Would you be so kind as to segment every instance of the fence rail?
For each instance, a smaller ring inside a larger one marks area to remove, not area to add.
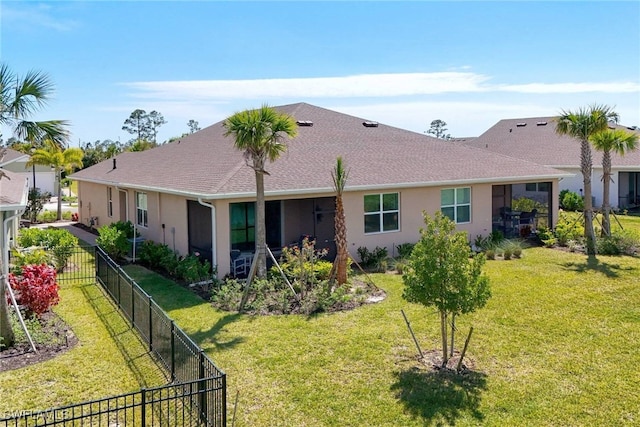
[[[164,386],[146,389],[140,391],[38,412],[18,412],[0,420],[0,426],[72,426],[83,425],[111,427],[116,426],[226,426],[226,374],[217,368],[211,359],[174,323],[145,291],[99,248],[85,249],[86,256],[94,262],[94,278],[106,291],[131,325],[136,330],[170,376],[172,383]],[[87,260],[79,260],[71,264],[83,265]],[[66,280],[64,274],[61,279]]]

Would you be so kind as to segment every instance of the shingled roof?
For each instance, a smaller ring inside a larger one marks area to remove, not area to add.
[[[396,188],[486,182],[503,182],[509,180],[540,180],[561,177],[568,174],[552,168],[470,147],[460,143],[440,140],[421,134],[393,127],[303,103],[273,107],[306,124],[298,127],[298,136],[289,142],[287,151],[274,163],[267,165],[269,175],[265,177],[266,194],[276,195],[332,191],[331,171],[338,156],[342,156],[350,172],[347,190]],[[226,198],[255,195],[255,181],[253,170],[246,165],[242,153],[235,149],[233,137],[224,137],[224,128],[220,122],[176,141],[144,152],[127,152],[71,175],[76,180],[210,198]]]
[[[0,210],[13,210],[26,207],[28,193],[26,185],[27,185],[27,178],[20,174],[4,170],[2,170],[5,176],[5,177],[0,178]]]
[[[17,160],[22,160],[26,161],[29,159],[29,155],[10,148],[7,148],[6,151],[5,155],[3,159],[0,159],[0,167],[4,166]]]
[[[537,117],[533,118],[507,119],[501,120],[477,138],[464,141],[466,145],[505,155],[527,160],[544,165],[557,168],[580,167],[580,141],[571,137],[558,135],[555,130],[556,126],[555,117]],[[631,170],[640,170],[640,149],[621,156],[612,154],[612,165],[617,166],[624,166]],[[602,160],[602,154],[596,150],[592,150],[594,167],[600,167]],[[611,128],[619,128],[640,134],[639,129],[612,124]]]

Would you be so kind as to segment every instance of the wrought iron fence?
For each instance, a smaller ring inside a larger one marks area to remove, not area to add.
[[[126,318],[148,346],[150,352],[156,356],[171,378],[172,384],[107,398],[38,412],[20,412],[13,414],[4,414],[5,418],[0,419],[0,426],[51,426],[56,425],[127,426],[226,426],[226,374],[217,368],[211,359],[164,312],[146,292],[98,247],[81,248],[66,265],[74,268],[59,275],[59,280],[87,280],[87,270],[83,266],[91,264],[92,280],[96,280],[103,287]]]

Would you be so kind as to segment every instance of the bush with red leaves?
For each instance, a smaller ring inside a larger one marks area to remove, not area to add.
[[[59,302],[59,297],[58,293],[59,287],[56,281],[56,273],[55,269],[49,266],[44,264],[40,265],[29,265],[23,266],[21,275],[9,274],[9,281],[11,286],[16,292],[16,298],[19,304],[25,306],[28,314],[34,314],[38,317],[49,310],[53,306]]]

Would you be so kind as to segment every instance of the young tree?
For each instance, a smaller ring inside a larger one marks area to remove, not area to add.
[[[332,173],[332,178],[334,185],[334,189],[336,193],[336,197],[335,228],[335,239],[337,252],[334,266],[337,282],[339,286],[347,283],[347,271],[349,260],[347,241],[347,234],[345,212],[342,197],[348,176],[348,172],[345,167],[341,156],[336,159],[336,164]]]
[[[560,116],[556,118],[556,133],[563,135],[567,135],[580,141],[581,147],[581,152],[580,156],[581,164],[581,171],[583,178],[584,200],[584,212],[586,248],[588,256],[595,256],[596,252],[595,235],[593,224],[592,187],[591,181],[592,171],[592,158],[591,147],[589,140],[592,136],[607,129],[610,121],[618,122],[618,115],[609,106],[603,105],[593,105],[587,108],[581,108],[574,112],[562,110]]]
[[[63,150],[50,141],[45,141],[45,148],[35,150],[26,166],[31,166],[35,164],[44,165],[49,165],[55,170],[56,176],[56,183],[58,203],[57,208],[57,220],[62,220],[62,212],[61,207],[62,203],[61,194],[61,187],[62,171],[70,172],[75,167],[82,167],[83,152],[80,148],[74,147]]]
[[[448,140],[451,139],[451,135],[446,133],[447,129],[446,127],[447,123],[439,119],[435,119],[430,124],[430,129],[425,133],[433,135],[436,138]]]
[[[162,114],[154,110],[148,114],[148,126],[150,135],[150,139],[154,146],[157,145],[157,135],[159,127],[166,123],[167,123]]]
[[[465,232],[456,232],[454,222],[438,211],[433,218],[423,212],[425,227],[420,230],[420,239],[414,247],[403,275],[404,288],[403,297],[408,301],[436,307],[440,314],[442,346],[442,367],[446,366],[448,360],[447,345],[447,322],[450,317],[471,312],[484,306],[491,296],[488,278],[481,272],[486,259],[483,254],[472,255]]]
[[[254,170],[256,183],[256,249],[257,277],[262,278],[266,276],[266,246],[264,175],[269,173],[265,170],[267,161],[274,162],[286,149],[285,136],[292,138],[297,135],[296,121],[288,115],[282,114],[265,104],[260,109],[247,110],[233,114],[224,121],[223,125],[226,130],[225,136],[232,135],[235,140],[234,144],[237,149],[243,152],[247,165]]]
[[[611,176],[611,168],[612,164],[611,159],[611,153],[614,152],[622,156],[628,151],[635,150],[638,144],[638,134],[627,132],[621,129],[606,129],[605,131],[595,134],[590,137],[590,141],[596,150],[602,151],[603,155],[602,161],[603,171],[603,203],[602,207],[603,211],[602,236],[611,236],[610,221],[610,213],[611,209],[610,202],[610,184],[613,180]]]

